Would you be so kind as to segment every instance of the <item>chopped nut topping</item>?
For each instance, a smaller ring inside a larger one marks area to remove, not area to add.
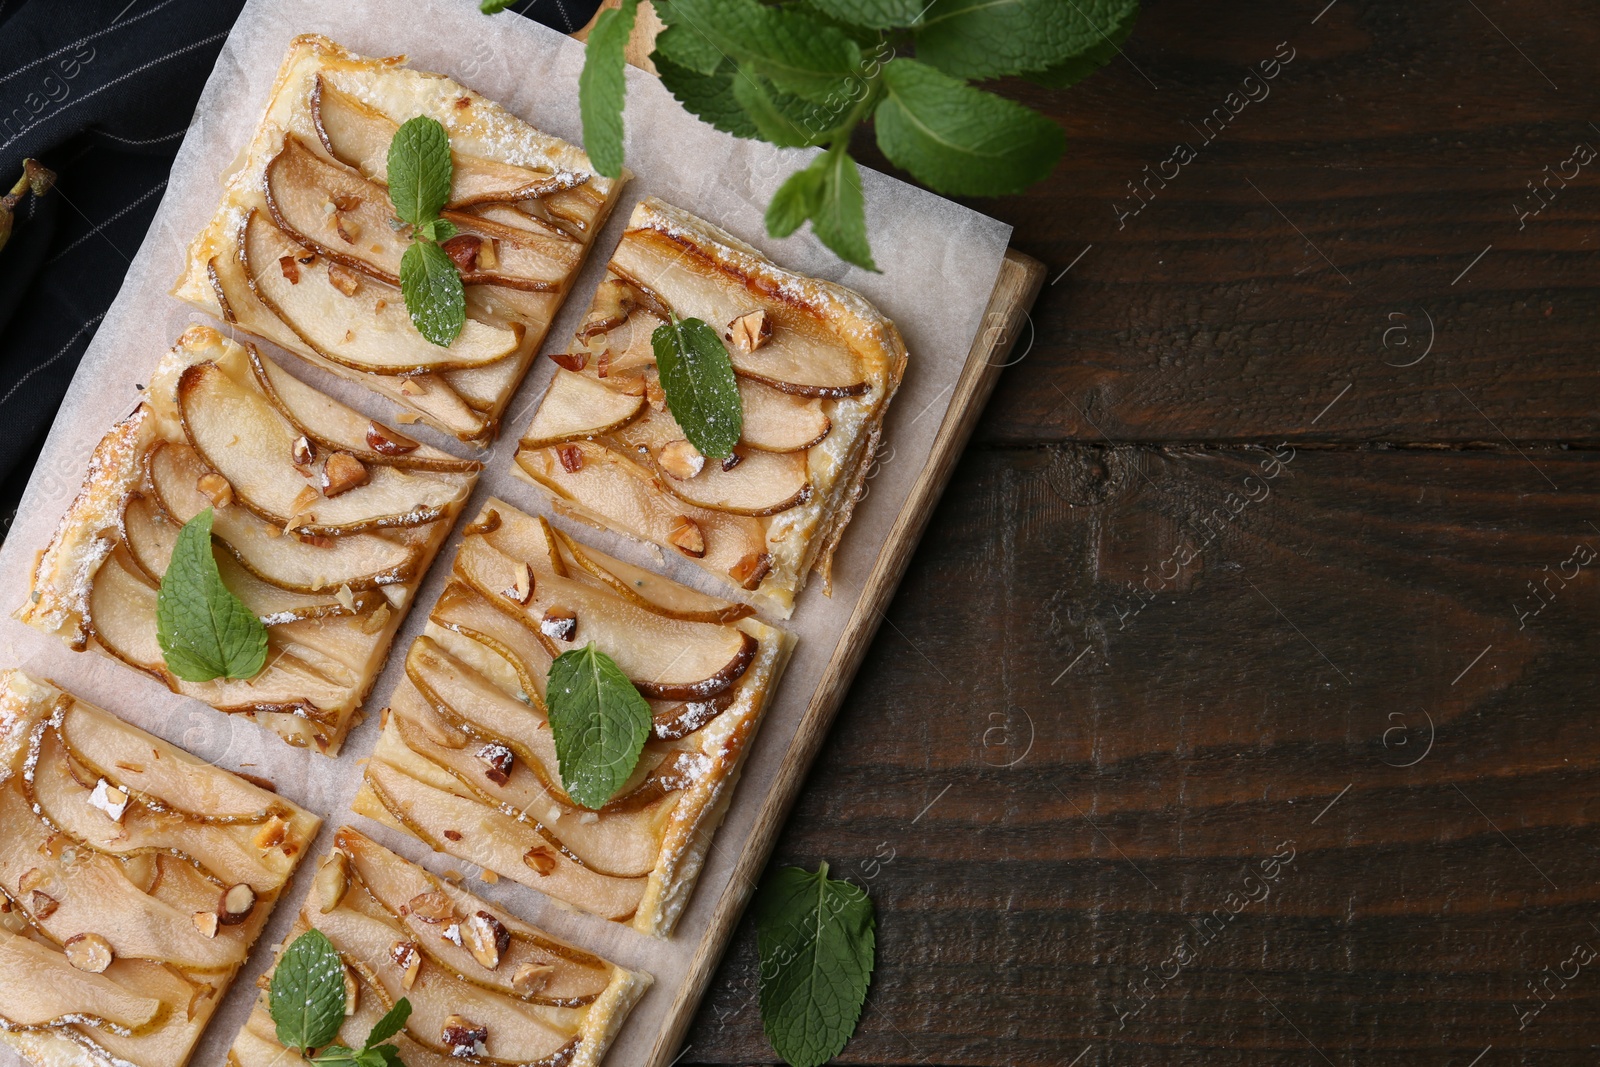
[[[496,270],[499,265],[495,239],[485,237],[478,248],[477,261],[478,270],[487,272]]]
[[[598,354],[596,362],[596,376],[603,379],[608,377],[610,364],[612,359],[612,354],[611,349],[607,348]]]
[[[463,946],[460,923],[452,922],[443,929],[440,934],[441,938],[450,942],[459,947]]]
[[[555,870],[558,864],[557,853],[551,848],[544,845],[536,845],[529,849],[523,856],[524,863],[541,876],[547,876]]]
[[[579,372],[584,369],[588,361],[588,353],[581,352],[557,353],[550,353],[550,358],[560,366],[570,371]]]
[[[729,322],[724,332],[725,339],[736,346],[741,352],[752,353],[772,336],[772,325],[765,311],[758,309],[739,316]]]
[[[345,1003],[344,1016],[349,1017],[354,1015],[359,1005],[359,987],[350,969],[345,966],[344,971]]]
[[[688,440],[680,439],[671,441],[661,447],[658,458],[659,465],[672,477],[679,480],[687,480],[699,474],[705,465],[705,458]]]
[[[361,227],[358,221],[338,213],[335,217],[335,228],[341,238],[347,243],[354,244],[361,234]],[[330,265],[330,280],[333,276],[332,263]],[[352,294],[346,292],[347,296]]]
[[[301,468],[301,474],[309,474],[309,469],[315,462],[318,457],[318,450],[316,445],[305,436],[301,436],[293,444],[291,450],[291,461],[297,468]]]
[[[742,460],[743,456],[737,453],[733,453],[721,461],[721,469],[725,472],[730,471],[736,467]]]
[[[403,395],[410,396],[418,396],[426,394],[426,388],[422,384],[411,377],[403,377],[399,386],[399,390]]]
[[[279,258],[279,264],[283,277],[292,285],[298,284],[300,280],[299,265],[293,255],[286,255]]]
[[[291,503],[291,512],[297,517],[306,514],[309,507],[317,502],[318,496],[316,489],[309,485],[303,487]]]
[[[480,909],[467,921],[463,936],[466,948],[481,965],[490,970],[497,969],[503,955],[510,947],[511,935],[504,925],[493,915]]]
[[[673,530],[668,539],[672,544],[685,554],[693,558],[703,558],[706,550],[706,544],[703,532],[698,523],[686,516],[678,516]]]
[[[521,604],[526,604],[530,597],[535,586],[535,581],[530,568],[526,563],[518,563],[515,567],[513,584],[503,591],[503,595]]]
[[[104,972],[113,960],[114,954],[111,946],[101,935],[90,933],[76,935],[63,942],[63,951],[69,963],[77,969],[96,974]]]
[[[478,875],[479,879],[486,884],[497,884],[501,877],[494,870],[484,869]]]
[[[195,926],[202,936],[210,939],[216,936],[220,923],[218,914],[212,910],[193,913],[192,920]]]
[[[239,883],[230,887],[223,896],[218,914],[221,925],[236,925],[242,923],[250,916],[257,902],[257,895],[253,887],[245,883]]]
[[[264,851],[275,847],[283,843],[286,838],[287,825],[281,817],[274,816],[264,824],[257,831],[253,838],[253,843],[257,849]]]
[[[329,456],[323,467],[321,482],[322,494],[330,499],[364,484],[368,481],[369,473],[365,465],[352,454],[344,452],[336,452]]]
[[[329,281],[338,291],[347,297],[353,297],[360,287],[360,280],[357,274],[339,264],[330,262],[327,269]],[[347,334],[346,340],[352,340],[351,336]]]
[[[413,897],[406,906],[410,913],[422,921],[431,924],[437,924],[454,917],[454,909],[448,897],[440,891],[428,891]]]
[[[662,412],[666,410],[666,400],[664,391],[656,377],[651,377],[646,381],[645,394],[649,406],[656,412]]]
[[[318,259],[318,254],[310,250],[306,250],[293,258],[302,266],[310,266],[315,264]]]
[[[441,244],[441,248],[462,272],[467,273],[475,272],[482,239],[474,234],[457,234]]]
[[[416,942],[407,940],[397,940],[391,946],[389,952],[391,960],[402,970],[401,984],[403,989],[410,990],[416,979],[422,959],[420,948]]]
[[[387,456],[396,456],[408,454],[420,447],[418,442],[376,422],[371,422],[366,430],[365,439],[368,445],[381,454]]]
[[[454,842],[460,841],[463,836],[460,831],[453,829],[447,829],[443,831],[443,836],[448,840]]]
[[[548,983],[554,972],[554,967],[550,965],[525,962],[518,967],[513,976],[511,984],[513,991],[522,996],[529,996],[542,990]]]
[[[343,852],[333,851],[318,870],[313,883],[313,896],[320,901],[319,909],[322,914],[328,914],[338,907],[346,895],[350,884],[348,858]]]
[[[335,592],[334,596],[337,602],[347,611],[354,611],[354,596],[347,583],[342,585]]]
[[[505,785],[514,766],[515,757],[513,751],[500,742],[490,742],[478,750],[476,757],[487,765],[486,776],[493,783]]]
[[[105,778],[100,778],[90,796],[88,801],[90,805],[102,811],[114,822],[120,822],[129,802],[129,793],[108,783]]]
[[[476,1023],[458,1014],[452,1014],[446,1019],[441,1032],[441,1040],[450,1050],[450,1056],[459,1058],[480,1057],[486,1055],[487,1027]]]
[[[363,201],[361,197],[353,194],[341,194],[333,198],[335,209],[340,212],[347,212],[356,210]]]
[[[218,508],[226,507],[232,503],[234,498],[234,491],[228,480],[221,475],[213,472],[209,472],[200,476],[197,480],[196,486],[197,490],[209,498],[214,506]]]
[[[19,890],[25,894],[30,891],[45,883],[46,878],[45,872],[39,868],[30,868],[19,878]]]
[[[746,554],[733,566],[729,568],[729,575],[746,590],[755,590],[772,567],[772,556],[767,552]]]
[[[549,608],[541,619],[540,626],[541,633],[548,637],[565,642],[569,642],[575,639],[578,626],[577,615],[570,609],[557,605]]]
[[[52,916],[59,906],[59,902],[53,897],[39,890],[34,890],[31,895],[30,902],[30,908],[35,918],[39,920],[46,920]]]
[[[564,445],[557,448],[558,456],[563,469],[568,473],[578,473],[583,467],[583,451],[575,445]]]
[[[362,623],[361,628],[362,632],[369,635],[377,633],[387,625],[392,615],[391,609],[387,603],[379,604],[377,609],[370,613]]]

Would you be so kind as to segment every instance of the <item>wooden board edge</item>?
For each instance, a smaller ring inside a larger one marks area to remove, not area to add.
[[[1021,331],[1021,326],[1042,288],[1045,271],[1044,263],[1008,248],[980,326],[930,454],[890,532],[847,623],[840,643],[820,678],[775,779],[762,802],[753,827],[675,997],[647,1062],[647,1067],[669,1067],[774,846],[783,825],[893,595]]]

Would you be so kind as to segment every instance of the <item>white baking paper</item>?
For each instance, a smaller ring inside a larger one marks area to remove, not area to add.
[[[258,993],[254,984],[288,926],[334,828],[347,822],[438,872],[457,866],[406,837],[351,814],[348,806],[379,730],[376,713],[352,732],[337,761],[290,748],[261,728],[176,696],[155,681],[96,654],[77,653],[9,617],[26,597],[31,566],[81,483],[89,455],[102,434],[139,402],[138,386],[189,322],[210,320],[167,295],[182,267],[184,249],[216,209],[220,175],[244,148],[257,123],[282,56],[294,35],[317,31],[364,55],[408,54],[412,67],[449,74],[551,134],[582,143],[576,84],[585,54],[582,45],[524,18],[481,16],[475,0],[251,0],[227,40],[176,160],[160,209],[69,390],[0,555],[0,665],[22,667],[220,765],[272,778],[282,793],[324,817],[325,830],[197,1048],[193,1064],[219,1065]],[[635,174],[544,348],[562,350],[586,307],[634,203],[650,194],[689,209],[759,248],[785,267],[854,287],[897,322],[911,352],[905,380],[891,411],[877,469],[837,555],[833,597],[808,587],[787,625],[800,639],[775,702],[770,706],[690,905],[667,943],[562,907],[508,880],[491,887],[469,876],[466,887],[622,965],[652,973],[656,983],[635,1010],[606,1061],[617,1066],[648,1064],[671,1003],[824,667],[895,519],[928,455],[981,320],[1009,240],[1010,227],[886,176],[863,170],[871,243],[881,274],[846,266],[806,233],[779,241],[765,235],[762,213],[773,192],[809,155],[720,134],[683,111],[653,76],[628,69],[627,165]],[[554,368],[541,358],[517,393],[466,515],[493,493],[533,513],[552,514],[543,495],[509,474],[515,446]],[[716,584],[688,563],[553,516],[554,522],[605,549],[712,592]],[[393,410],[376,396],[267,347],[289,369],[372,416],[392,418]],[[440,590],[459,538],[455,535],[438,558],[394,647],[406,648]],[[393,656],[367,707],[381,708],[402,674]],[[462,452],[462,445],[423,433],[430,440]],[[18,1063],[0,1048],[0,1065]]]

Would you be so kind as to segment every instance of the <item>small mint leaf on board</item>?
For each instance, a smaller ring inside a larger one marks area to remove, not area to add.
[[[589,809],[600,809],[631,776],[651,728],[652,714],[648,703],[611,658],[590,643],[583,648],[566,651],[556,658],[550,669],[546,693],[550,726],[563,787],[575,802]]]
[[[821,101],[837,96],[842,80],[859,74],[862,66],[860,46],[842,31],[798,12],[763,4],[756,0],[674,0],[666,6],[674,11],[674,25],[686,25],[702,35],[723,54],[752,67],[786,91]]]
[[[728,351],[714,329],[702,320],[673,318],[652,332],[652,346],[667,407],[691,444],[707,458],[725,459],[731,456],[743,430],[742,401]]]
[[[623,114],[626,92],[625,50],[635,22],[638,0],[623,0],[621,7],[602,11],[589,33],[585,63],[579,79],[579,100],[586,149],[592,164],[600,174],[613,178],[621,177],[624,154],[624,135]]]
[[[419,227],[431,222],[448,202],[453,170],[450,146],[445,129],[436,119],[418,115],[401,125],[392,139],[387,155],[387,175],[389,195],[398,215],[403,221]]]
[[[400,273],[402,293],[412,322],[429,342],[447,348],[459,335],[465,323],[465,298],[463,285],[454,263],[437,244],[424,240],[413,242],[403,254]]]
[[[1047,70],[1103,45],[1124,24],[1130,27],[1139,7],[1135,0],[967,0],[934,0],[915,29],[916,58],[957,77],[979,79]]]
[[[841,148],[820,155],[812,166],[822,175],[812,213],[812,230],[823,244],[846,261],[871,271],[876,271],[867,236],[864,197],[859,171],[853,158]]]
[[[875,29],[883,29],[914,26],[931,5],[929,0],[809,0],[807,5],[826,15],[852,25]]]
[[[290,943],[278,960],[270,982],[268,1004],[270,1015],[275,1024],[277,1041],[284,1047],[303,1051],[329,1044],[337,1034],[345,1018],[345,968],[339,953],[325,935],[316,930],[308,930]]]
[[[843,1050],[857,1024],[875,963],[875,922],[873,904],[861,887],[829,878],[826,862],[814,873],[795,867],[778,868],[760,887],[754,906],[761,966],[759,1000],[763,1028],[774,1049],[793,1067],[818,1067]]]
[[[213,554],[211,535],[214,511],[209,507],[190,520],[179,533],[166,571],[162,578],[157,603],[158,642],[168,669],[181,680],[203,683],[220,677],[240,679],[254,677],[265,664],[268,643],[266,628],[224,584]]]
[[[365,1041],[365,1046],[369,1049],[394,1036],[403,1028],[412,1011],[412,1007],[407,998],[401,997],[373,1027]]]
[[[1062,129],[1045,117],[1010,100],[974,88],[919,61],[901,58],[889,62],[882,71],[886,94],[874,117],[878,145],[890,160],[936,191],[946,195],[994,196],[1017,193],[1048,175],[1066,146]]]

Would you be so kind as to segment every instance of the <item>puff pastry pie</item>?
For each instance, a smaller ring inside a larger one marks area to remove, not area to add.
[[[561,365],[519,446],[517,473],[543,487],[562,505],[592,520],[688,556],[716,575],[764,597],[785,618],[812,568],[829,580],[833,553],[857,501],[879,439],[886,408],[903,375],[907,353],[896,326],[851,290],[786,272],[733,236],[653,197],[638,204],[572,348],[554,359]],[[699,318],[723,334],[739,384],[744,414],[743,435],[730,460],[709,462],[688,443],[664,401],[651,342],[652,332],[671,316]]]
[[[77,649],[94,647],[218,709],[253,716],[292,744],[335,755],[378,671],[412,594],[475,480],[478,465],[423,445],[344,406],[208,327],[193,326],[159,363],[140,406],[106,435],[94,453],[84,485],[36,566],[30,600],[17,615]],[[182,525],[212,506],[218,563],[225,585],[268,626],[269,652],[266,668],[249,680],[183,681],[168,671],[157,639],[156,608],[159,584]]]
[[[273,793],[205,762],[45,683],[13,670],[0,674],[0,1039],[39,1067],[182,1067],[321,823],[318,818]]]
[[[376,1021],[402,996],[414,1009],[394,1043],[406,1067],[443,1067],[462,1062],[523,1067],[593,1067],[651,979],[624,969],[551,936],[391,852],[349,827],[339,829],[333,849],[319,870],[306,903],[284,944],[311,928],[321,931],[344,957],[355,1000],[339,1041],[358,1048]],[[277,1067],[293,1057],[278,1044],[264,994],[229,1054],[228,1067]]]
[[[709,597],[598,552],[498,500],[491,500],[466,531],[449,583],[406,658],[406,678],[395,692],[354,810],[415,835],[435,849],[540,890],[558,901],[658,936],[667,937],[687,899],[760,717],[787,659],[792,639],[752,617],[749,607]],[[553,657],[591,642],[613,659],[651,704],[655,726],[632,779],[598,812],[579,807],[563,790],[543,696]]]
[[[480,443],[493,436],[503,409],[523,375],[624,183],[595,174],[582,150],[536,130],[493,102],[441,75],[409,70],[401,58],[365,59],[318,35],[293,41],[241,168],[227,177],[223,199],[212,221],[191,246],[174,294],[318,365],[360,382],[448,433]],[[411,237],[386,195],[387,152],[397,126],[420,114],[442,122],[454,148],[454,181],[445,216],[460,233],[445,244],[465,282],[469,316],[460,337],[446,349],[429,343],[412,325],[399,287],[400,258]]]

